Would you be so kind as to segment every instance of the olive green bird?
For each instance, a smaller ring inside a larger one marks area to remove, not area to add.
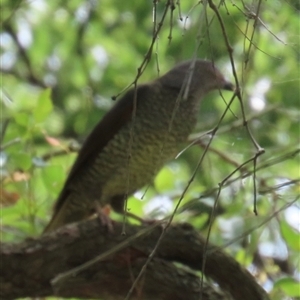
[[[150,184],[159,170],[179,152],[196,125],[201,101],[205,95],[214,90],[233,90],[233,85],[225,79],[212,62],[197,59],[184,62],[177,65],[163,76],[149,83],[140,85],[135,89],[129,90],[103,118],[95,127],[87,138],[81,149],[55,205],[53,215],[44,232],[52,231],[66,224],[83,220],[95,212],[95,203],[102,207],[108,204],[117,212],[123,213],[125,198],[144,186]]]

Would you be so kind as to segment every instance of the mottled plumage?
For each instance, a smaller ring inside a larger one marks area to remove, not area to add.
[[[78,156],[55,205],[53,217],[44,232],[51,231],[68,223],[79,221],[89,216],[95,210],[95,200],[102,206],[109,203],[117,212],[124,212],[124,195],[130,195],[138,189],[152,182],[153,178],[166,162],[174,158],[196,125],[200,102],[203,96],[214,89],[223,89],[232,90],[233,86],[227,82],[211,62],[196,60],[192,71],[191,68],[192,61],[187,61],[176,66],[163,76],[150,83],[138,86],[136,93],[136,114],[132,117],[135,89],[127,92],[96,126],[85,142]]]

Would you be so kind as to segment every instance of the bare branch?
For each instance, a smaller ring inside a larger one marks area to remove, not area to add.
[[[156,228],[127,225],[127,236],[120,235],[123,223],[114,223],[114,232],[107,232],[106,226],[101,226],[97,218],[77,224],[72,224],[37,239],[30,239],[18,245],[14,244],[1,244],[0,250],[2,261],[0,268],[1,275],[1,299],[11,299],[23,297],[41,297],[52,295],[67,297],[118,299],[124,299],[135,278],[143,266],[161,234],[162,230],[158,225]],[[196,270],[202,270],[205,240],[188,223],[169,227],[153,258],[144,273],[142,279],[135,288],[131,299],[154,299],[152,295],[160,295],[158,299],[167,300],[179,300],[183,299],[200,300],[199,294],[202,293],[202,300],[231,299],[225,292],[221,293],[207,284],[200,290],[200,278],[183,268],[175,267],[172,262],[177,262]],[[241,266],[232,258],[218,247],[208,244],[206,254],[205,275],[216,281],[223,290],[227,290],[234,299],[251,300],[255,299],[260,300],[269,299],[266,293],[255,280],[248,271]],[[58,274],[71,270],[83,264],[90,259],[100,254],[103,258],[82,271],[74,271],[73,276],[65,277],[61,280],[52,281]]]

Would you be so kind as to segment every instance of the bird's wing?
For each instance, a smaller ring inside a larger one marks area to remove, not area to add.
[[[72,181],[84,167],[93,162],[96,157],[124,124],[131,120],[134,105],[135,93],[135,89],[130,89],[116,104],[102,119],[94,128],[85,141],[70,172],[63,188],[58,198],[54,208],[54,212],[57,212],[63,204],[70,191],[69,188]],[[149,93],[150,86],[145,84],[137,87],[136,93],[137,106],[139,101],[147,101],[147,97]]]

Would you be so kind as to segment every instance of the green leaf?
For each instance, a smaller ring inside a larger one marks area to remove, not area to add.
[[[193,221],[192,222],[194,227],[197,228],[202,228],[207,222],[209,218],[209,215],[207,214],[201,214],[203,215],[198,215],[195,217],[193,217]],[[191,221],[191,218],[190,219]]]
[[[294,279],[289,277],[285,277],[277,281],[274,285],[274,289],[278,289],[282,291],[287,295],[293,297],[300,297],[300,293],[299,282],[298,282]]]
[[[161,170],[155,178],[155,187],[157,190],[157,191],[161,192],[169,190],[173,190],[171,189],[174,188],[174,174],[170,168],[168,167],[166,167],[162,169]]]
[[[30,118],[31,118],[29,114],[24,112],[19,112],[14,115],[15,122],[19,125],[21,125],[23,127],[27,128],[29,123]]]
[[[45,185],[47,189],[55,194],[59,191],[61,187],[66,176],[66,175],[62,166],[58,165],[51,165],[44,168],[43,167],[41,174]]]
[[[236,254],[235,259],[243,265],[250,265],[252,260],[252,257],[248,255],[248,254],[244,249],[240,249]]]
[[[283,237],[287,243],[290,248],[294,250],[299,252],[300,250],[300,236],[299,232],[298,232],[291,227],[288,223],[283,220],[282,220],[280,224],[281,232]]]
[[[31,166],[32,165],[31,158],[30,154],[26,153],[22,153],[18,152],[16,153],[11,153],[10,158],[14,161],[14,165],[18,168],[19,168],[24,171],[28,170]]]
[[[51,99],[51,89],[47,88],[49,89],[45,89],[40,95],[38,99],[37,104],[33,113],[35,121],[38,122],[43,122],[53,110],[53,107]]]

